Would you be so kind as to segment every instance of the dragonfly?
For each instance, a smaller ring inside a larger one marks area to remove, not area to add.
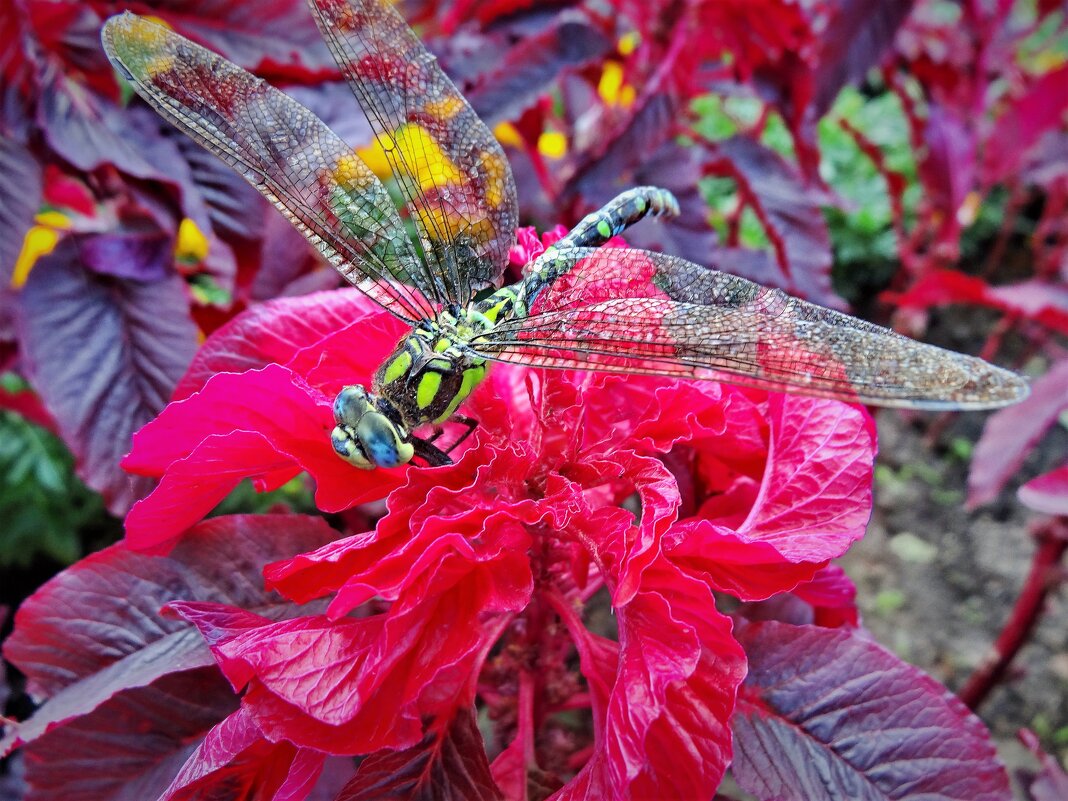
[[[387,187],[359,155],[307,109],[269,83],[155,22],[127,12],[107,20],[102,33],[103,46],[116,69],[164,118],[233,167],[289,219],[342,276],[411,328],[373,375],[371,386],[347,385],[336,397],[331,442],[338,455],[359,469],[394,468],[419,459],[429,465],[450,464],[448,453],[433,445],[445,421],[467,424],[466,437],[478,424],[459,413],[461,406],[486,376],[491,362],[711,380],[873,405],[922,409],[990,409],[1014,403],[1029,393],[1026,380],[980,359],[948,351],[732,275],[659,252],[604,245],[643,218],[678,214],[678,202],[669,192],[652,186],[629,189],[586,218],[531,262],[521,281],[501,286],[518,225],[518,194],[504,149],[388,0],[308,0],[316,23],[367,117],[405,203],[403,218]],[[431,425],[433,437],[415,434]]]

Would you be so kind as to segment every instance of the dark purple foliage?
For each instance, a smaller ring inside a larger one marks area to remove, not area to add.
[[[946,801],[1011,801],[1008,778],[982,723],[937,682],[859,634],[845,630],[767,622],[744,625],[737,633],[749,659],[749,673],[739,696],[733,724],[735,739],[734,776],[742,787],[759,797],[787,801],[878,801],[921,797]]]
[[[85,271],[80,238],[70,237],[35,266],[19,300],[19,330],[26,372],[38,389],[64,437],[79,458],[86,483],[103,494],[111,507],[121,513],[149,487],[143,480],[131,481],[116,470],[119,461],[129,449],[131,435],[161,410],[196,350],[196,330],[187,314],[178,313],[187,303],[182,282],[175,276],[153,282],[123,281]],[[89,247],[89,256],[137,252],[141,242],[135,240],[133,251],[124,243],[103,241]],[[144,266],[147,275],[158,275],[164,270],[157,264]],[[169,256],[169,249],[157,246],[151,253]]]
[[[29,149],[12,138],[5,136],[0,126],[0,284],[6,286],[10,284],[15,264],[21,250],[24,236],[31,226],[40,204],[42,191],[42,167],[34,160]]]

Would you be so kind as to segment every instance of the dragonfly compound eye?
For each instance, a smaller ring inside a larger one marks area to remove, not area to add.
[[[352,428],[347,425],[339,425],[332,430],[331,441],[333,448],[340,457],[351,464],[362,469],[374,469],[377,465],[369,459],[362,445],[357,438]]]
[[[370,412],[363,415],[356,428],[356,437],[362,450],[376,466],[388,468],[397,467],[410,461],[414,455],[414,446],[409,442],[405,442],[399,429],[384,415],[378,412]]]
[[[339,426],[346,426],[353,427],[357,426],[364,415],[374,410],[374,405],[367,391],[361,385],[350,385],[343,388],[334,401],[333,410],[335,421]]]

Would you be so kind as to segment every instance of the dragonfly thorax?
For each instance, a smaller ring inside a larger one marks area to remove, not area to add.
[[[394,467],[407,463],[414,455],[412,431],[422,425],[443,422],[451,417],[486,375],[488,364],[465,347],[466,340],[492,323],[478,315],[469,320],[466,310],[458,316],[443,315],[443,323],[426,323],[403,338],[394,351],[376,371],[370,393],[360,385],[346,386],[335,400],[334,414],[337,425],[332,434],[333,449],[344,459],[361,468]]]

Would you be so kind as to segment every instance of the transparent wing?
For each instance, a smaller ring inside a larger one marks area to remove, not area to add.
[[[995,408],[1025,398],[1029,386],[1021,377],[977,359],[921,343],[864,321],[793,298],[783,293],[670,256],[641,250],[575,249],[546,253],[553,265],[543,265],[559,277],[547,284],[536,272],[518,286],[520,298],[532,299],[528,315],[502,319],[492,330],[470,342],[473,349],[490,359],[541,366],[704,378],[757,387],[884,406],[945,409]]]
[[[103,45],[112,63],[162,116],[236,169],[286,215],[344,276],[393,313],[411,322],[434,316],[433,288],[384,185],[347,145],[306,108],[240,67],[151,21],[126,13],[109,19],[102,32]]]
[[[407,201],[410,213],[420,232],[425,259],[440,281],[441,301],[466,305],[474,292],[497,281],[506,263],[509,248],[514,244],[517,221],[516,191],[511,170],[501,146],[388,0],[308,0],[322,33],[364,110]]]

